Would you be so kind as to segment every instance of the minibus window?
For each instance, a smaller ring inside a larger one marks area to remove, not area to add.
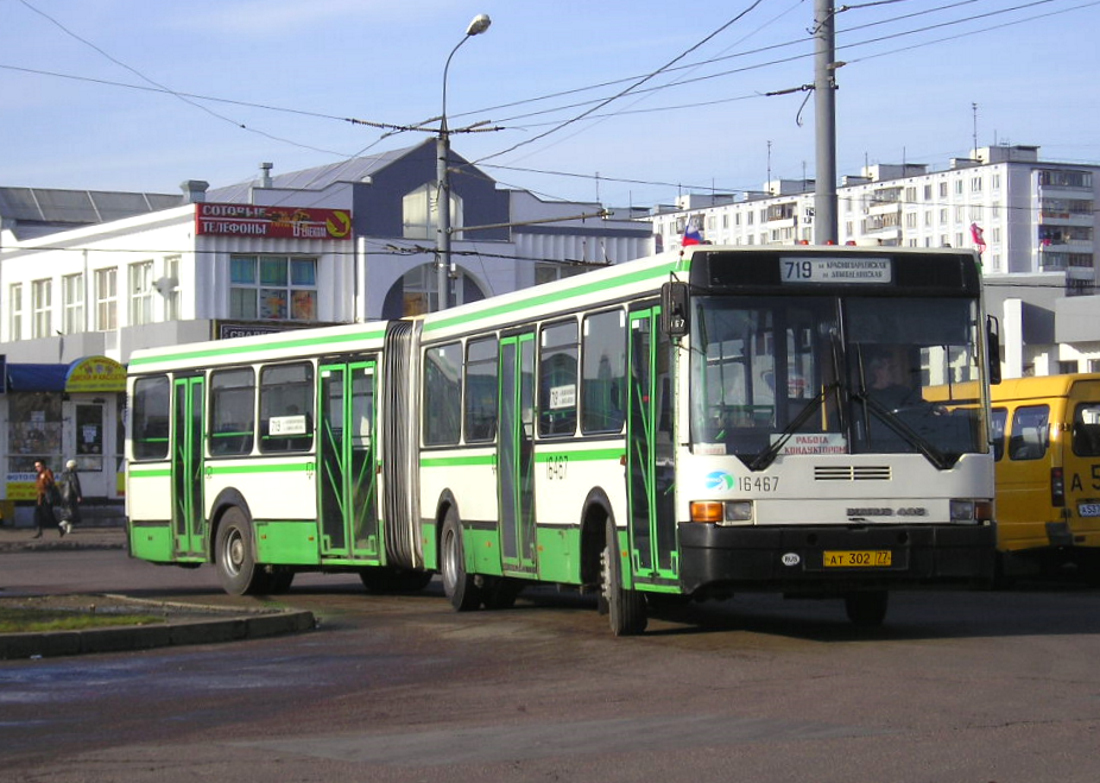
[[[1090,457],[1100,456],[1100,403],[1079,403],[1075,411],[1073,429],[1073,451],[1077,456]]]
[[[1007,420],[1007,409],[1003,408],[994,408],[992,412],[992,443],[994,451],[994,459],[999,462],[1003,457],[1005,449],[1005,428]]]
[[[1049,441],[1049,406],[1045,405],[1018,407],[1013,416],[1011,433],[1009,441],[1009,458],[1014,461],[1040,460],[1046,453]]]

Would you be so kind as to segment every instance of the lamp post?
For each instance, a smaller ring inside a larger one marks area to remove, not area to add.
[[[471,37],[485,32],[491,24],[491,18],[485,14],[480,14],[471,21],[464,36],[452,50],[447,58],[443,74],[442,97],[442,109],[437,144],[437,181],[438,185],[437,204],[437,280],[438,310],[448,309],[449,304],[450,231],[450,210],[451,204],[449,166],[449,135],[446,112],[447,76],[451,60],[460,47]]]

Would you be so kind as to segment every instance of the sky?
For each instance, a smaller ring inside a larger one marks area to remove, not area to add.
[[[679,194],[760,190],[768,179],[814,178],[815,154],[814,81],[814,0],[631,0],[190,0],[185,3],[142,0],[0,0],[0,186],[179,193],[180,182],[197,178],[218,187],[256,179],[263,161],[278,174],[421,144],[438,130],[445,62],[456,46],[447,76],[447,114],[453,149],[505,186],[530,190],[546,199],[597,201],[611,207],[669,205]],[[836,7],[836,120],[838,176],[857,175],[865,164],[925,163],[935,170],[990,144],[1039,145],[1044,160],[1100,164],[1100,0],[860,0]],[[467,25],[480,12],[493,19],[487,32],[464,40]]]

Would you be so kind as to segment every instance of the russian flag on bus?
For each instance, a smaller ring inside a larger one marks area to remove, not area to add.
[[[682,238],[682,246],[686,247],[692,245],[704,244],[702,232],[692,224],[688,224]]]

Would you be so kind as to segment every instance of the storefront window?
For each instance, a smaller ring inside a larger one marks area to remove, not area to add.
[[[62,456],[62,405],[61,394],[42,392],[30,392],[9,394],[9,441],[11,451],[8,472],[34,472],[34,461],[43,458],[52,469],[59,470]]]
[[[231,257],[230,315],[234,318],[246,319],[311,321],[316,320],[317,282],[317,259],[285,256],[242,256]]]

